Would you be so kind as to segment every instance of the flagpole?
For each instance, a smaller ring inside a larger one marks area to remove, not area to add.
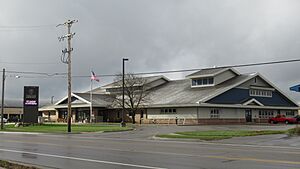
[[[92,103],[93,99],[92,94],[92,85],[93,81],[91,78],[90,83],[90,88],[91,86],[90,95],[90,123],[92,123]]]

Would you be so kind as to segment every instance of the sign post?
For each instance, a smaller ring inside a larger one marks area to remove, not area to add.
[[[300,85],[296,85],[291,87],[290,88],[291,91],[300,92]],[[297,129],[298,127],[298,122],[297,124]]]

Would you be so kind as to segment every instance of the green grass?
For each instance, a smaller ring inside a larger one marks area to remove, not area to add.
[[[0,160],[0,167],[2,167],[8,169],[38,169],[37,167],[27,166],[19,164],[6,161],[2,160]]]
[[[48,133],[67,133],[67,124],[44,124],[42,125],[26,126],[14,127],[14,125],[6,125],[4,131],[17,132],[29,132]],[[123,131],[132,130],[132,127],[120,127],[119,124],[111,125],[91,124],[72,124],[72,133],[94,132],[112,132]]]
[[[288,134],[291,136],[300,136],[300,127],[298,126],[296,126],[296,127],[288,130]]]
[[[239,137],[252,136],[263,135],[278,134],[282,134],[286,133],[286,131],[282,131],[264,130],[255,131],[241,130],[214,130],[212,131],[199,131],[183,132],[179,132],[168,134],[157,135],[158,137],[167,138],[176,138],[191,139],[210,140],[215,140],[226,139],[234,137]]]

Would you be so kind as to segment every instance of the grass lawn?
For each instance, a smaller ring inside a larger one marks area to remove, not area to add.
[[[19,164],[6,161],[2,160],[0,160],[0,167],[6,168],[9,169],[37,169],[39,168],[28,166],[27,166]]]
[[[256,131],[238,130],[215,130],[211,131],[200,131],[182,132],[178,132],[169,134],[157,135],[158,137],[167,138],[178,138],[191,139],[210,140],[215,140],[226,139],[234,137],[254,136],[261,135],[278,134],[282,134],[286,133],[286,131],[282,131],[264,130]]]
[[[67,133],[67,124],[41,124],[43,125],[26,126],[14,127],[14,125],[5,125],[4,131],[17,132],[30,132],[49,133]],[[120,127],[119,124],[110,125],[98,124],[72,124],[72,133],[92,132],[110,132],[123,131],[132,130],[132,127]]]

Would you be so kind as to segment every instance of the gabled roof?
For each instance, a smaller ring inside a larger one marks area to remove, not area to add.
[[[169,79],[164,76],[160,75],[162,76],[155,76],[141,77],[146,80],[146,84],[147,84],[160,79],[164,79],[166,81],[170,81]],[[105,89],[110,88],[118,88],[122,86],[119,86],[120,82],[119,80],[118,82],[114,82],[103,86],[100,88],[104,89],[103,88]]]
[[[239,75],[241,76],[237,76],[218,85],[210,87],[196,88],[191,88],[191,86],[190,79],[178,80],[171,81],[151,91],[149,95],[150,100],[150,105],[161,104],[171,104],[175,105],[178,104],[188,104],[195,103],[195,104],[199,102],[199,100],[205,99],[207,97],[216,93],[221,93],[226,89],[230,89],[238,83],[239,83],[246,80],[244,79],[248,79],[254,77],[253,75]]]
[[[254,103],[256,105],[260,106],[264,106],[264,105],[254,98],[253,98],[249,100],[242,104],[245,105],[250,105]]]
[[[210,95],[209,95],[206,97],[199,100],[198,103],[203,102],[205,102],[225,92],[233,88],[238,86],[247,81],[255,77],[260,77],[262,79],[271,86],[277,90],[277,91],[296,105],[298,106],[297,102],[295,101],[283,92],[277,87],[263,76],[259,73],[251,73],[253,74],[249,74],[248,78],[246,78],[243,80],[234,84],[233,86],[226,87],[219,91],[215,92]]]
[[[223,68],[212,68],[202,69],[199,71],[186,76],[186,78],[193,78],[206,77],[210,77],[215,76],[219,74],[229,70],[230,71],[231,71],[237,75],[240,75],[240,73],[236,70],[232,68],[227,68],[221,67]]]
[[[93,106],[103,107],[107,107],[107,106],[111,105],[114,99],[114,97],[113,95],[103,94],[92,94],[92,101]],[[75,102],[72,102],[72,106],[74,104],[81,104],[90,105],[90,94],[88,93],[72,93],[71,95],[77,99]],[[62,104],[65,100],[66,102],[68,98],[67,96],[65,97],[53,105],[57,106],[61,105],[63,106],[67,104]]]
[[[96,106],[96,105],[105,107],[111,105],[115,98],[114,95],[102,94],[92,94],[92,99],[93,103],[92,104]],[[78,96],[86,100],[90,103],[90,94],[88,93],[74,93]]]

